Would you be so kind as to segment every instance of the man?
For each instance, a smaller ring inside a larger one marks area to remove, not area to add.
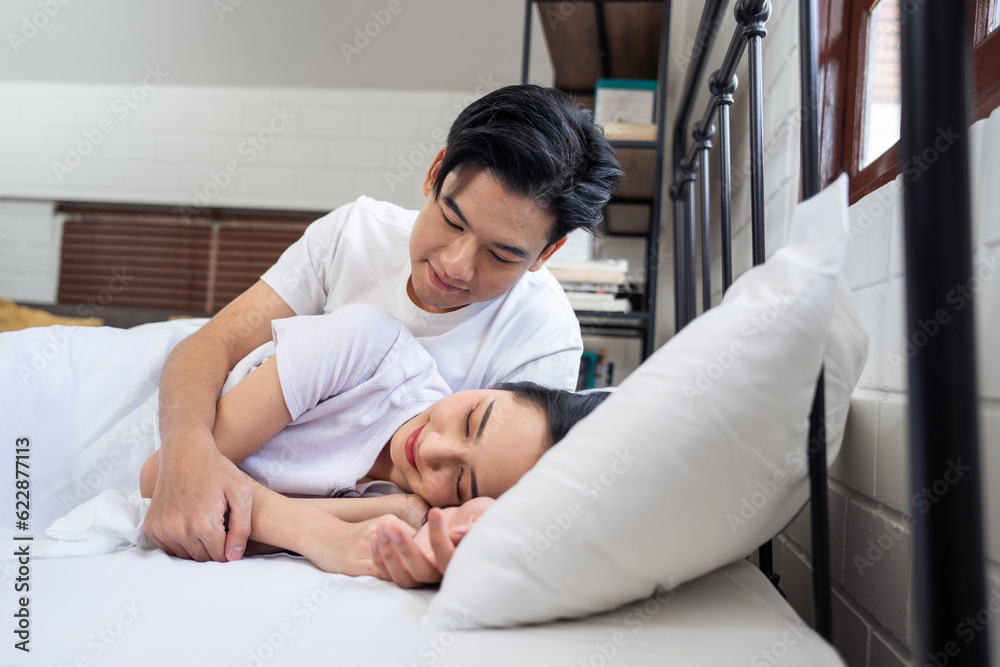
[[[511,86],[494,91],[469,106],[456,119],[422,186],[426,200],[418,213],[362,197],[313,223],[264,276],[199,330],[176,346],[164,365],[160,388],[160,466],[152,502],[144,523],[147,534],[167,553],[200,561],[240,559],[250,531],[251,486],[241,472],[219,453],[212,436],[216,404],[229,370],[251,350],[271,339],[271,320],[329,312],[349,303],[379,304],[406,324],[432,356],[452,389],[484,388],[501,381],[531,380],[545,385],[574,389],[582,345],[578,323],[559,285],[542,267],[575,228],[595,229],[603,208],[621,176],[614,153],[590,115],[557,91],[531,86]]]

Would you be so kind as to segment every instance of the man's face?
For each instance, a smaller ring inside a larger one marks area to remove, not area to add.
[[[532,201],[509,195],[494,177],[475,165],[467,164],[448,174],[437,199],[433,194],[433,183],[444,153],[443,149],[435,159],[424,182],[423,191],[426,199],[414,225],[410,240],[411,279],[408,285],[409,296],[417,306],[429,312],[447,312],[474,303],[492,300],[504,294],[528,271],[537,271],[565,240],[546,246],[553,223],[553,218]]]

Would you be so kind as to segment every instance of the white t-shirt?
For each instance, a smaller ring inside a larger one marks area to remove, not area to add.
[[[575,390],[582,347],[579,323],[562,289],[546,268],[526,273],[507,293],[489,302],[471,304],[453,312],[433,315],[415,306],[405,290],[411,269],[408,249],[410,233],[418,213],[392,204],[362,197],[313,222],[302,235],[261,278],[299,315],[311,315],[332,312],[350,303],[376,304],[403,322],[436,361],[438,371],[455,391],[485,388],[502,381],[529,380],[552,387]]]
[[[378,307],[352,304],[333,314],[282,319],[272,321],[273,341],[259,347],[235,366],[223,388],[222,395],[269,357],[275,355],[283,397],[293,421],[238,467],[262,484],[278,493],[326,496],[355,486],[357,481],[367,475],[381,450],[400,426],[452,391],[436,371],[435,363],[402,323]]]

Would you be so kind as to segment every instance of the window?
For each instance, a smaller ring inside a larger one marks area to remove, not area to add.
[[[842,168],[851,174],[851,203],[897,176],[899,162],[898,149],[900,106],[900,20],[908,0],[852,0],[848,2],[820,5],[820,77],[824,106],[821,124],[822,172],[825,183],[831,181]],[[972,122],[983,118],[1000,105],[1000,9],[1000,0],[976,0],[970,5],[973,52],[972,63]]]
[[[901,63],[899,9],[898,0],[880,0],[868,16],[864,94],[864,111],[862,123],[860,166],[865,167],[895,144],[900,136],[901,85],[900,74]]]

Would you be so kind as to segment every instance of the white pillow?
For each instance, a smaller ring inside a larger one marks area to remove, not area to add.
[[[502,626],[586,615],[651,595],[658,585],[669,589],[746,555],[781,530],[808,500],[805,456],[809,416],[818,372],[825,353],[829,461],[837,455],[851,392],[866,358],[867,341],[840,273],[847,248],[847,181],[845,177],[795,210],[788,244],[735,282],[720,305],[696,319],[640,366],[606,401],[576,427],[487,511],[461,544],[427,613],[431,622],[449,626],[458,617],[467,625]]]

